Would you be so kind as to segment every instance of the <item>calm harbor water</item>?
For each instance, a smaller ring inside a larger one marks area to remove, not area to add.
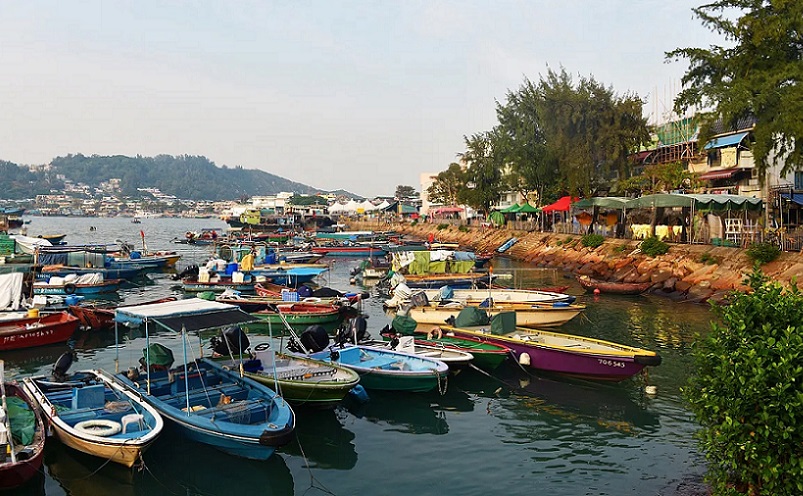
[[[242,460],[185,440],[168,429],[145,455],[145,470],[135,472],[71,450],[50,439],[46,449],[45,472],[15,495],[230,495],[234,489],[269,495],[331,494],[337,495],[524,494],[576,495],[673,494],[680,482],[699,478],[705,469],[693,437],[695,426],[678,393],[691,367],[690,347],[696,333],[707,333],[710,314],[707,307],[669,301],[656,297],[583,296],[581,300],[588,305],[586,314],[564,326],[563,331],[654,349],[663,355],[663,364],[650,370],[649,383],[658,387],[657,396],[645,396],[641,378],[618,384],[601,384],[538,376],[507,365],[489,377],[469,369],[450,379],[446,395],[371,393],[368,404],[345,403],[333,411],[297,410],[297,439],[266,462]],[[218,220],[143,219],[141,224],[131,224],[130,219],[34,218],[28,228],[29,235],[66,233],[69,244],[126,241],[141,247],[140,229],[150,250],[176,250],[183,254],[179,267],[206,259],[208,248],[169,243],[189,230],[226,226]],[[73,344],[79,359],[72,369],[98,367],[114,370],[114,333],[81,333]],[[66,346],[51,346],[3,354],[9,374],[20,376],[48,372]],[[182,293],[167,274],[150,274],[147,279],[120,291],[121,301],[136,302]],[[360,262],[356,259],[335,259],[323,284],[349,291],[349,271]],[[134,330],[122,334],[121,367],[132,366],[141,355],[145,339]],[[580,295],[580,287],[556,272],[517,270],[517,278],[526,277],[532,284],[571,284],[569,292]],[[377,297],[364,302],[372,335],[390,321]],[[508,260],[494,261],[495,273],[528,267]],[[158,341],[179,351],[180,339],[168,333],[159,333]],[[267,340],[268,336],[252,336],[252,343]]]

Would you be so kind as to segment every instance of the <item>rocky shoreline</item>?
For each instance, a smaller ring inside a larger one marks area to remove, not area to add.
[[[449,227],[438,230],[438,224],[419,223],[414,225],[406,223],[351,222],[348,227],[355,230],[394,231],[425,240],[431,232],[438,241],[457,243],[478,251],[494,251],[512,237],[519,239],[504,255],[542,267],[551,267],[577,275],[586,275],[603,281],[633,283],[653,283],[649,291],[675,300],[696,302],[719,301],[731,291],[747,289],[743,282],[747,274],[752,271],[752,263],[743,249],[708,245],[671,244],[667,254],[653,257],[640,253],[638,240],[607,238],[601,246],[594,248],[582,246],[580,235],[519,231],[501,228]],[[787,285],[803,280],[803,254],[785,252],[776,260],[762,266],[762,271],[772,279]]]

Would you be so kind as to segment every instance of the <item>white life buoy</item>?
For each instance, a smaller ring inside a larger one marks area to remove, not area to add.
[[[112,436],[119,433],[122,429],[121,424],[115,421],[102,419],[95,419],[93,420],[88,420],[77,423],[74,427],[77,431],[87,434],[102,437]]]
[[[317,297],[307,297],[302,300],[303,303],[319,303],[321,302],[321,298]]]

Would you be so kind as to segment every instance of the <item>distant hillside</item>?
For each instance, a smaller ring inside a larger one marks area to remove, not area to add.
[[[52,159],[53,171],[74,182],[79,182],[95,187],[102,182],[115,178],[121,179],[122,195],[138,196],[137,188],[159,188],[163,193],[186,199],[201,200],[217,200],[234,199],[244,196],[277,194],[282,191],[309,194],[320,190],[263,171],[246,169],[239,166],[232,168],[217,166],[206,157],[185,155],[181,156],[159,155],[155,157],[100,156],[94,155],[89,157],[80,154]]]

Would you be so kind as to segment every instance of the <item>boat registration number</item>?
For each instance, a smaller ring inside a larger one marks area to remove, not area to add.
[[[625,363],[618,361],[606,359],[598,359],[599,364],[611,367],[624,368],[626,367]]]

